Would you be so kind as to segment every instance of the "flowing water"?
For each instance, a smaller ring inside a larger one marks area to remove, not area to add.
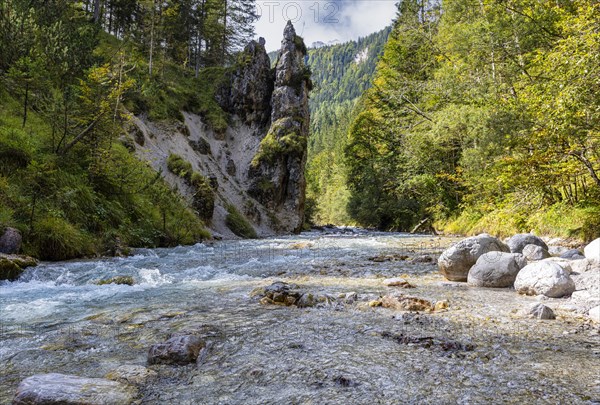
[[[574,315],[563,300],[549,300],[559,318],[553,321],[537,321],[516,316],[515,312],[536,300],[507,289],[477,289],[444,281],[433,264],[405,260],[378,262],[368,259],[384,254],[435,255],[455,240],[444,238],[353,231],[334,233],[309,232],[298,236],[252,241],[226,241],[170,249],[140,250],[132,257],[44,264],[27,270],[19,281],[0,284],[0,403],[9,403],[20,380],[36,373],[54,372],[99,378],[123,364],[145,365],[148,346],[166,340],[171,333],[196,333],[209,342],[209,349],[198,365],[180,366],[157,365],[149,367],[158,374],[139,387],[140,403],[165,404],[248,404],[485,403],[493,402],[600,403],[600,332]],[[417,314],[369,306],[367,301],[395,290],[382,284],[382,278],[402,275],[417,287],[401,292],[433,301],[448,300],[448,310]],[[316,294],[327,294],[331,299],[317,307],[304,309],[260,304],[249,292],[280,279]],[[133,276],[136,285],[95,285],[98,280],[120,275]],[[350,291],[358,294],[357,303],[337,298]]]

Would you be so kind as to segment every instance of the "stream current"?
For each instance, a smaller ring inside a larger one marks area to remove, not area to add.
[[[410,260],[423,254],[434,258],[457,239],[349,230],[333,233],[309,232],[294,236],[248,241],[225,241],[168,249],[140,249],[131,257],[47,263],[28,269],[18,281],[0,283],[0,403],[10,403],[20,380],[35,374],[53,372],[99,378],[122,365],[145,365],[149,346],[166,340],[173,333],[199,333],[210,345],[200,363],[187,366],[150,365],[156,376],[139,387],[141,404],[238,404],[563,403],[600,403],[600,332],[569,311],[564,299],[547,300],[557,313],[557,320],[541,321],[516,316],[516,312],[537,301],[535,297],[518,296],[512,289],[480,289],[445,281],[434,264]],[[306,308],[263,305],[249,295],[252,290],[279,280],[297,285],[299,289],[332,298],[316,307]],[[433,301],[448,300],[449,309],[430,313],[400,312],[368,305],[369,301],[394,291]],[[417,288],[406,290],[383,286],[383,278],[402,276]],[[135,285],[97,285],[96,281],[116,276],[132,276]],[[350,292],[358,293],[356,303],[339,298]],[[387,255],[394,260],[373,261]]]

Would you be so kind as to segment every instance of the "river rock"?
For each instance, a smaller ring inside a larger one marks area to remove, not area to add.
[[[595,260],[588,259],[588,258],[577,260],[570,260],[570,265],[573,273],[583,273],[600,270],[600,262]]]
[[[510,248],[510,252],[515,253],[522,253],[525,246],[531,244],[539,246],[543,248],[547,251],[548,247],[544,241],[540,238],[530,233],[526,233],[522,234],[517,234],[511,237],[507,242],[507,244]]]
[[[535,303],[530,306],[526,312],[526,315],[533,318],[541,320],[548,320],[555,319],[556,317],[552,309],[549,307],[541,303]]]
[[[557,257],[550,257],[545,259],[541,261],[548,262],[552,262],[562,267],[564,271],[568,273],[569,275],[573,272],[572,267],[572,263],[574,262],[570,260]]]
[[[575,289],[575,284],[569,275],[562,267],[555,263],[548,261],[540,261],[529,264],[519,271],[515,280],[514,286],[518,293],[529,295],[544,295],[548,297],[555,298],[571,295]]]
[[[470,286],[482,287],[501,288],[513,286],[516,277],[519,272],[527,263],[526,259],[522,254],[518,254],[501,252],[488,252],[479,257],[474,266],[469,270],[467,282]]]
[[[588,315],[590,319],[596,323],[600,323],[600,306],[596,306],[588,311]]]
[[[412,285],[406,280],[402,278],[398,277],[394,278],[385,279],[383,282],[384,285],[390,287],[413,288],[415,287]]]
[[[23,380],[19,385],[12,403],[14,405],[48,405],[52,404],[79,405],[126,405],[133,402],[137,394],[137,390],[122,383],[101,378],[88,378],[54,373],[34,375]]]
[[[444,251],[439,257],[438,262],[440,273],[450,281],[467,281],[468,274],[470,269],[476,262],[480,256],[488,252],[494,251],[503,252],[510,252],[509,247],[498,239],[487,234],[480,234],[480,235],[464,239],[455,245]]]
[[[95,284],[98,285],[106,285],[111,284],[122,285],[126,285],[133,286],[134,284],[134,278],[131,276],[117,276],[110,278],[96,281]]]
[[[528,244],[523,248],[522,253],[529,261],[533,261],[545,259],[551,257],[551,256],[547,250],[540,246],[532,244]]]
[[[585,246],[584,250],[584,254],[587,259],[594,260],[600,262],[600,238],[597,238],[586,246]]]
[[[205,347],[205,343],[200,337],[192,335],[173,336],[164,343],[155,344],[150,347],[148,354],[148,364],[168,364],[183,365],[195,362],[201,349]]]
[[[122,365],[107,374],[106,378],[128,384],[140,385],[150,378],[157,376],[156,372],[145,367],[140,365]]]
[[[27,256],[18,255],[0,254],[0,280],[16,280],[21,274],[25,268],[35,266],[37,265],[37,260],[31,257]]]
[[[420,312],[427,311],[433,311],[435,307],[430,301],[415,297],[406,296],[401,294],[394,295],[387,295],[383,297],[379,300],[381,304],[384,308],[388,308],[396,310],[407,311],[416,311]]]
[[[16,254],[20,252],[22,241],[22,237],[20,233],[17,229],[10,227],[5,228],[3,233],[0,237],[0,253],[11,254]]]
[[[595,306],[600,305],[600,269],[596,269],[581,273],[575,273],[571,276],[574,281],[576,291],[571,296],[571,300],[581,308],[588,309]]]
[[[562,253],[561,253],[559,257],[562,258],[572,260],[576,260],[585,259],[585,257],[582,252],[578,249],[570,249],[566,251]]]

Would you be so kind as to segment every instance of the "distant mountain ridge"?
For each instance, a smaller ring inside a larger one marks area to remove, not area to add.
[[[310,136],[308,144],[307,183],[307,214],[312,215],[312,219],[318,223],[348,223],[345,207],[347,200],[347,191],[345,187],[345,171],[343,163],[343,150],[345,146],[347,132],[353,110],[359,98],[370,87],[379,57],[382,53],[391,30],[391,26],[355,41],[351,41],[341,44],[308,49],[307,63],[312,72],[311,78],[313,86],[309,101],[311,116]]]

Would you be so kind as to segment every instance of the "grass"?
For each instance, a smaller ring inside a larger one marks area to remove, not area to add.
[[[487,212],[483,212],[472,209],[466,209],[458,216],[448,221],[436,223],[436,227],[450,234],[457,234],[472,235],[485,232],[502,237],[512,236],[517,233],[530,232],[549,237],[572,238],[587,242],[600,237],[600,207],[589,205],[572,206],[565,203],[558,203],[547,207],[527,210],[510,205]]]
[[[226,224],[231,231],[236,235],[243,238],[249,239],[253,239],[258,237],[254,229],[243,215],[237,211],[237,209],[233,205],[229,205],[225,208],[227,208],[228,214],[226,217]]]

